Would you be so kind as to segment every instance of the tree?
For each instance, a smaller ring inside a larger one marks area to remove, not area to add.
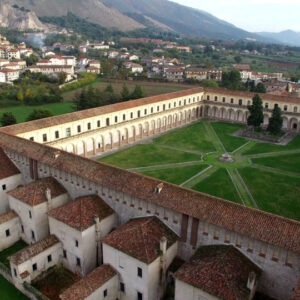
[[[221,85],[226,88],[233,90],[237,90],[241,88],[241,75],[239,71],[237,70],[233,70],[229,72],[223,72],[222,76],[222,80]]]
[[[281,132],[282,127],[283,123],[282,113],[281,110],[278,105],[275,105],[274,110],[273,108],[272,116],[269,121],[269,124],[267,130],[268,131],[273,134],[280,134]]]
[[[2,125],[3,126],[7,126],[12,125],[17,123],[15,116],[10,112],[8,112],[3,114],[0,120],[0,122]]]
[[[121,95],[123,101],[126,101],[130,99],[130,92],[126,84],[124,84],[122,88]]]
[[[201,80],[201,84],[203,87],[214,88],[218,88],[219,86],[217,82],[213,80],[203,80],[202,82]]]
[[[34,109],[32,113],[27,117],[27,121],[37,120],[40,119],[47,118],[52,116],[52,112],[48,110],[36,109]]]
[[[240,64],[242,60],[241,56],[237,55],[239,56],[235,56],[234,59],[237,64]]]
[[[265,85],[261,82],[259,82],[254,89],[255,92],[260,93],[266,93],[266,89]]]
[[[140,87],[142,86],[136,85],[135,88],[132,93],[131,96],[132,99],[136,99],[143,98],[144,96],[144,92],[142,88]]]
[[[250,115],[248,118],[247,123],[249,126],[253,126],[256,128],[260,127],[260,126],[263,122],[264,117],[263,114],[263,108],[262,101],[261,97],[257,94],[253,97],[253,102],[251,106],[248,106],[248,109],[250,113]]]

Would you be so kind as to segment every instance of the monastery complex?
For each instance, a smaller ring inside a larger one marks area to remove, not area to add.
[[[22,239],[30,245],[10,257],[10,274],[6,277],[18,288],[23,291],[24,282],[29,283],[51,267],[60,264],[72,272],[79,274],[82,278],[60,295],[60,300],[105,299],[161,299],[169,285],[175,284],[175,300],[224,299],[252,299],[256,291],[278,300],[299,299],[300,289],[300,223],[295,221],[125,170],[93,160],[94,157],[203,118],[221,120],[245,124],[254,93],[204,88],[188,90],[130,101],[6,127],[0,129],[0,252]],[[264,110],[264,126],[268,124],[274,106],[278,105],[282,110],[284,120],[283,129],[294,134],[300,133],[300,99],[262,94]]]

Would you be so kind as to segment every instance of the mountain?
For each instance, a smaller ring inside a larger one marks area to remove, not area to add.
[[[31,29],[32,30],[47,30],[47,26],[41,23],[35,13],[31,11],[27,11],[26,9],[22,9],[16,6],[14,7],[6,3],[1,2],[0,5],[0,26],[3,27],[8,27],[12,29],[25,30]]]
[[[19,6],[34,12],[39,16],[65,16],[69,12],[70,12],[77,16],[90,22],[95,23],[107,28],[115,28],[126,31],[144,28],[145,26],[131,18],[123,14],[116,9],[106,5],[99,0],[7,0],[11,5],[15,4]]]
[[[248,32],[238,28],[227,22],[221,20],[206,12],[196,9],[188,7],[166,0],[99,0],[110,7],[117,9],[121,12],[143,23],[142,21],[142,17],[146,18],[148,22],[150,20],[158,22],[179,33],[209,38],[226,39],[234,39],[257,38],[257,36]]]
[[[294,46],[300,46],[300,32],[296,32],[291,30],[286,30],[278,33],[270,32],[260,32],[256,34],[263,36],[262,37],[270,38],[279,42],[282,43]]]

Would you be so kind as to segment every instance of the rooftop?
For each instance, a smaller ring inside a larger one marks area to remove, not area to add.
[[[41,179],[30,183],[21,187],[19,187],[13,190],[8,192],[9,195],[31,206],[35,206],[45,202],[47,202],[46,193],[46,189],[50,189],[52,198],[55,198],[63,194],[66,194],[67,192],[64,187],[57,182],[53,177],[49,177],[47,178]]]
[[[21,173],[20,172],[16,166],[13,163],[7,156],[4,152],[2,148],[0,148],[0,180],[16,175]]]
[[[93,272],[92,272],[74,284],[66,290],[60,295],[61,300],[84,300],[109,280],[118,274],[110,265],[105,264],[95,269]]]
[[[296,286],[295,286],[293,294],[290,300],[300,300],[300,279],[299,279]]]
[[[12,210],[10,210],[10,211],[1,215],[0,216],[0,225],[9,221],[13,219],[18,218],[18,215]]]
[[[221,299],[228,300],[245,299],[245,300],[249,298],[249,289],[247,289],[247,284],[250,273],[253,272],[259,277],[261,270],[237,249],[232,246],[221,246],[207,246],[201,247],[197,250],[196,254],[175,273],[175,278],[202,290]]]
[[[7,258],[11,261],[10,262],[16,265],[19,265],[28,260],[36,256],[44,251],[49,248],[61,242],[53,235],[51,235],[46,238],[23,249],[19,251],[13,255]]]
[[[118,228],[107,236],[102,239],[102,242],[135,258],[148,264],[152,263],[160,254],[160,241],[162,237],[167,237],[167,248],[173,245],[178,239],[178,236],[156,217],[146,217],[144,218],[131,219],[130,221]]]
[[[83,231],[95,224],[95,217],[98,217],[100,221],[115,213],[98,195],[92,195],[78,198],[74,201],[67,203],[64,205],[52,210],[48,214],[49,216],[54,218],[61,222],[62,222],[79,231]]]

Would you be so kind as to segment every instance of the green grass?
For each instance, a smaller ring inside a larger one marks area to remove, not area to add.
[[[0,274],[0,299],[3,300],[26,300],[29,299],[18,290],[9,282],[2,276]]]
[[[241,168],[239,171],[257,203],[259,208],[265,211],[269,212],[300,221],[300,200],[299,196],[300,192],[300,179],[298,178],[283,175],[248,167],[246,168]]]
[[[20,106],[8,107],[1,109],[0,110],[0,117],[3,113],[8,112],[12,112],[15,116],[17,120],[18,123],[25,122],[29,114],[35,109],[47,109],[51,111],[53,115],[59,115],[67,113],[74,111],[73,109],[73,105],[75,105],[71,102],[66,102],[68,103],[55,103],[47,104],[39,106],[26,106],[24,105]]]
[[[142,174],[159,179],[165,181],[175,184],[181,184],[187,180],[203,170],[209,166],[203,164],[201,165],[186,166],[184,167],[170,168],[154,170],[147,171],[141,172]]]
[[[172,132],[161,136],[155,139],[155,142],[161,144],[177,147],[185,149],[195,150],[203,152],[212,152],[216,150],[213,145],[208,135],[202,122],[198,122],[189,126]]]
[[[254,158],[252,159],[253,163],[254,163],[270,167],[284,170],[293,172],[300,173],[300,153],[296,153],[296,154],[283,155],[259,158]]]
[[[216,133],[223,144],[227,152],[231,152],[242,146],[242,145],[246,143],[246,140],[243,138],[232,136],[232,134],[242,128],[243,126],[236,124],[232,124],[220,122],[214,122],[216,123],[212,123],[212,125]]]
[[[190,161],[196,161],[201,159],[200,155],[193,154],[180,151],[167,149],[153,144],[145,144],[141,145],[137,145],[133,147],[109,156],[108,157],[100,158],[99,161],[118,166],[122,168],[130,168],[141,167],[164,164],[173,163],[185,162]]]
[[[284,146],[267,143],[257,143],[252,147],[243,153],[243,155],[249,155],[256,154],[273,152],[277,152],[291,150],[299,149],[300,151],[300,136],[296,136],[288,145]]]
[[[229,200],[237,203],[241,203],[241,202],[233,184],[225,168],[220,168],[216,171],[212,174],[212,175],[207,178],[206,178],[194,186],[193,185],[193,189],[198,191]]]
[[[14,254],[20,250],[21,250],[28,246],[27,245],[24,241],[20,240],[12,246],[6,249],[1,252],[0,253],[0,262],[4,264],[5,266],[10,267],[9,261],[8,261],[7,257],[8,257]]]

